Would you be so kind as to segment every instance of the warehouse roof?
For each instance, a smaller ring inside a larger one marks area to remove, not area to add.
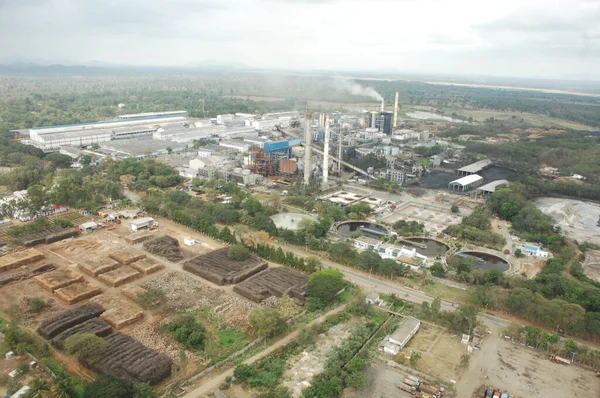
[[[484,179],[480,176],[476,174],[472,174],[466,176],[450,182],[450,184],[456,184],[464,186],[471,184],[478,181],[482,180]]]
[[[480,191],[484,191],[493,193],[497,187],[504,186],[506,186],[510,183],[506,180],[496,180],[482,186],[477,189]]]
[[[484,160],[479,161],[458,169],[459,172],[470,173],[476,173],[480,171],[486,167],[492,164],[492,161],[488,159],[484,159]]]

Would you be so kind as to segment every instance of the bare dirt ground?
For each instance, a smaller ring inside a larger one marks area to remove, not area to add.
[[[396,385],[404,379],[405,375],[393,368],[378,362],[374,362],[366,371],[368,378],[368,383],[365,389],[360,392],[362,397],[367,398],[388,398],[392,397],[397,398],[407,398],[412,397],[412,395],[397,388]]]
[[[545,213],[554,218],[568,237],[578,240],[580,242],[588,242],[600,244],[600,228],[597,224],[600,217],[600,204],[569,199],[553,198],[541,198],[536,201],[536,206]]]
[[[287,363],[288,367],[283,376],[284,380],[282,384],[290,390],[292,397],[301,397],[302,393],[302,389],[308,386],[313,377],[321,373],[328,353],[333,347],[337,346],[348,337],[352,328],[356,326],[356,322],[348,322],[340,324],[334,326],[325,333],[319,336],[315,345],[297,356],[290,358]]]
[[[461,356],[467,352],[467,346],[460,343],[460,336],[452,335],[445,330],[431,325],[423,324],[418,332],[401,352],[407,357],[406,364],[413,351],[419,352],[421,357],[415,366],[417,370],[447,382],[451,380],[456,380],[460,375],[457,369]]]
[[[584,273],[589,277],[599,282],[600,282],[600,250],[589,250],[585,252]]]
[[[468,370],[462,378],[456,385],[457,397],[467,397],[481,385],[488,385],[498,389],[505,390],[516,397],[526,398],[580,398],[596,396],[600,390],[600,379],[596,378],[593,372],[572,365],[566,366],[550,362],[545,355],[523,346],[513,344],[504,340],[497,333],[493,333],[484,340],[480,350],[475,350],[471,357],[471,364]]]

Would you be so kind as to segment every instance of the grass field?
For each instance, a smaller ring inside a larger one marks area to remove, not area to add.
[[[396,279],[406,286],[420,290],[433,297],[439,297],[444,300],[452,301],[458,303],[466,303],[469,297],[468,291],[449,286],[442,283],[434,283],[423,286],[419,286],[417,280],[401,277]]]

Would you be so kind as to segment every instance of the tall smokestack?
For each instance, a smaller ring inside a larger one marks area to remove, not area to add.
[[[311,131],[312,118],[311,114],[307,109],[305,116],[305,125],[304,144],[305,148],[304,161],[304,184],[309,186],[311,172],[312,170],[311,164],[312,148],[312,129]]]
[[[343,153],[343,128],[341,124],[340,123],[340,128],[338,138],[338,167],[337,171],[339,176],[341,177],[342,169],[342,164],[341,164]]]
[[[398,107],[399,97],[399,93],[397,92],[396,91],[395,98],[394,112],[393,119],[393,123],[392,127],[393,129],[396,128],[397,124]]]
[[[324,148],[323,171],[323,184],[326,184],[328,182],[329,162],[329,125],[327,116],[325,113],[324,119],[325,127]]]
[[[383,112],[384,112],[384,106],[385,104],[383,98],[381,102],[381,107],[380,111]]]

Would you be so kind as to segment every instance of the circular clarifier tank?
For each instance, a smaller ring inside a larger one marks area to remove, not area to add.
[[[428,257],[434,257],[441,256],[449,250],[449,246],[445,244],[434,239],[424,238],[415,238],[407,237],[409,238],[404,238],[397,244],[403,244],[411,242],[415,243],[413,247],[415,247],[418,253]]]
[[[360,231],[364,236],[376,239],[378,239],[383,236],[387,236],[389,232],[384,226],[377,224],[367,222],[359,221],[349,221],[341,223],[337,226],[337,232],[345,236],[350,236],[353,232]]]
[[[467,252],[459,252],[455,254],[455,256],[468,257],[474,258],[476,261],[471,268],[476,269],[482,269],[487,271],[494,270],[499,270],[505,272],[509,270],[510,266],[509,262],[502,258],[488,253],[479,252],[475,251],[469,251]]]
[[[294,231],[298,230],[299,225],[302,220],[308,220],[314,222],[318,221],[316,217],[307,214],[297,213],[280,213],[272,216],[270,216],[277,228],[281,228],[290,230]]]

